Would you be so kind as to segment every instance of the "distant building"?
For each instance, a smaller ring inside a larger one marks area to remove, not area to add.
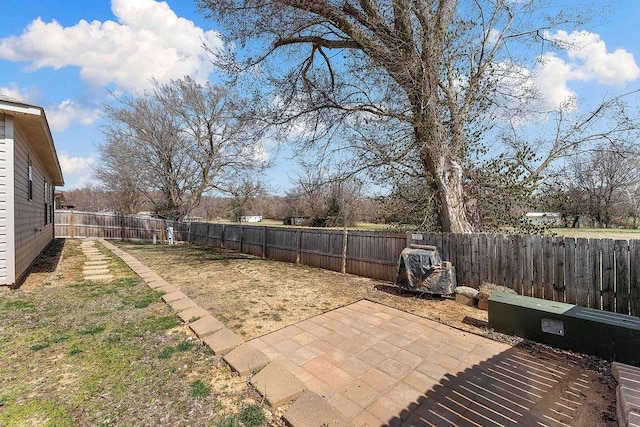
[[[240,222],[244,222],[253,223],[261,222],[263,218],[261,215],[253,215],[251,216],[241,216],[240,218]]]
[[[29,268],[55,236],[54,217],[55,187],[64,185],[63,176],[48,123],[43,108],[0,96],[0,285],[19,285],[25,279]]]
[[[306,226],[311,225],[311,221],[312,222],[310,217],[288,217],[283,219],[283,225],[304,226],[302,225]]]
[[[530,224],[537,225],[557,226],[558,227],[564,226],[564,220],[561,213],[557,212],[530,212],[525,214],[525,218],[527,219]]]

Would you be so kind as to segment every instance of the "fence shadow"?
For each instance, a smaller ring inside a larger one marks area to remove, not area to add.
[[[433,300],[439,301],[447,299],[451,299],[452,298],[447,296],[436,294],[432,294],[425,292],[413,291],[393,285],[383,284],[379,284],[374,286],[375,289],[392,295],[397,296],[408,298],[413,298]]]
[[[514,425],[537,426],[586,425],[581,417],[588,411],[594,412],[582,392],[589,383],[576,374],[576,370],[553,353],[533,355],[528,351],[515,347],[454,375],[446,373],[439,383],[427,391],[386,423],[390,426],[506,426]],[[603,419],[598,421],[611,421]]]

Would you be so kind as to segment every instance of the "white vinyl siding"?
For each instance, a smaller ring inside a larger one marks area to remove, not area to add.
[[[5,115],[0,114],[0,284],[6,284],[11,283],[8,278],[9,272],[8,265],[12,264],[12,260],[7,260],[10,253],[7,248],[8,232],[8,217],[10,210],[8,206],[7,193],[7,181],[10,181],[7,176],[8,172],[7,163],[8,153],[8,147],[13,142],[7,138],[6,133]],[[6,120],[9,126],[11,125],[10,120]]]
[[[45,196],[43,183],[45,179],[51,183],[51,178],[45,175],[44,169],[29,144],[20,128],[16,126],[14,134],[14,183],[15,187],[14,204],[15,211],[14,215],[15,221],[15,256],[16,278],[22,276],[33,262],[52,239],[54,234],[53,223],[45,225],[44,214],[44,204]],[[28,172],[29,159],[32,165],[33,197],[29,200],[29,177]]]

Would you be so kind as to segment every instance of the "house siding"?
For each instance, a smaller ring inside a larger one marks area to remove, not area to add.
[[[7,162],[8,156],[8,146],[12,144],[12,141],[8,139],[6,130],[7,125],[11,126],[11,120],[5,120],[5,115],[0,114],[0,284],[5,284],[10,283],[9,277],[9,265],[13,262],[9,259],[10,255],[7,244],[8,238],[8,215],[10,211],[8,207],[7,192],[7,181],[10,181],[7,176],[8,172]]]
[[[44,173],[44,169],[25,137],[20,128],[16,125],[14,133],[14,193],[15,267],[17,281],[27,272],[29,267],[53,238],[54,234],[54,227],[52,222],[45,225],[44,212],[45,193],[44,188],[44,180],[51,184],[52,179]],[[32,197],[29,201],[29,184],[28,169],[29,159],[32,165]]]

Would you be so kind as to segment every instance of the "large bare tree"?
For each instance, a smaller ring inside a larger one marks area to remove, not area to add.
[[[141,193],[154,205],[156,212],[173,219],[181,219],[197,206],[203,194],[212,190],[227,191],[246,176],[259,172],[265,165],[258,143],[262,134],[260,128],[247,112],[248,104],[243,98],[221,87],[208,84],[203,86],[189,77],[166,84],[155,82],[153,89],[131,96],[122,96],[105,108],[106,125],[104,131],[105,141],[100,147],[102,162],[98,169],[98,177],[103,179],[107,188]]]
[[[531,65],[541,50],[530,50],[535,43],[544,48],[554,44],[554,40],[544,40],[545,32],[560,24],[577,24],[584,14],[565,8],[552,17],[546,13],[551,10],[535,0],[273,0],[197,0],[197,4],[206,15],[225,27],[228,36],[256,53],[227,63],[237,71],[256,76],[255,70],[268,77],[276,89],[274,122],[285,125],[290,137],[301,138],[300,152],[319,147],[320,159],[331,153],[351,162],[352,173],[371,168],[389,168],[398,174],[423,179],[435,197],[439,228],[443,231],[468,232],[472,229],[464,183],[471,178],[466,172],[472,161],[486,155],[479,141],[496,122],[521,113],[520,107],[530,108],[535,92],[527,89],[528,68],[522,66],[524,58]],[[571,144],[559,143],[559,149],[538,153],[531,180],[539,179],[544,168],[571,149]],[[518,159],[519,153],[506,147],[509,153],[503,160]],[[523,53],[523,58],[517,58],[515,52]]]

